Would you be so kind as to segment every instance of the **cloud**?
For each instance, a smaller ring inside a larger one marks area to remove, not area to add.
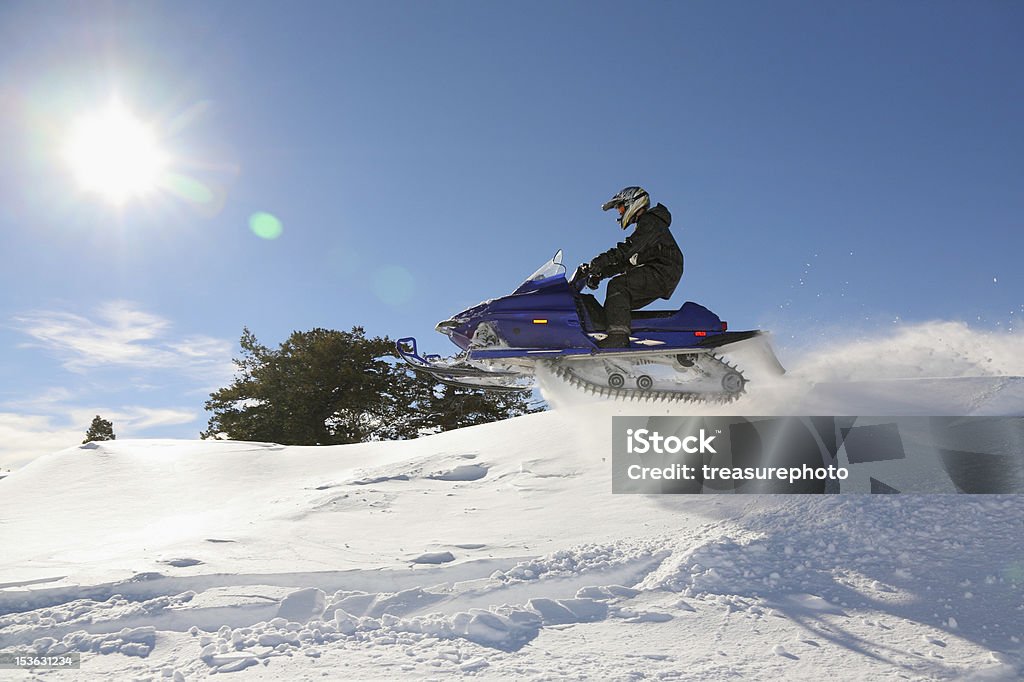
[[[50,408],[57,416],[48,416],[10,412],[0,412],[0,468],[19,468],[37,457],[81,444],[87,430],[94,416],[99,415],[112,422],[117,439],[145,437],[148,430],[197,423],[203,416],[198,410],[185,408],[157,408],[142,406],[129,406],[118,408],[99,406],[59,406],[48,394],[22,404]]]
[[[71,427],[67,425],[55,425],[53,417],[7,413],[0,413],[0,468],[15,469],[40,456],[79,444],[84,437],[85,430]]]
[[[43,412],[48,412],[72,399],[75,393],[65,387],[53,387],[45,389],[38,395],[0,403],[0,409],[16,410],[23,413],[28,412],[34,413]]]
[[[118,409],[73,409],[70,416],[74,422],[88,425],[96,414],[101,414],[104,418],[113,422],[116,434],[125,434],[125,437],[137,437],[140,432],[154,428],[169,426],[177,426],[192,423],[198,421],[202,416],[197,410],[180,408],[157,408],[137,406]]]
[[[227,385],[235,371],[231,359],[235,343],[205,335],[178,334],[170,320],[149,312],[129,301],[112,301],[90,311],[34,310],[14,317],[13,328],[27,336],[22,347],[38,348],[57,359],[61,366],[76,376],[62,375],[53,387],[35,386],[36,394],[0,401],[0,467],[19,467],[38,456],[80,444],[92,419],[97,414],[113,422],[118,439],[174,435],[195,438],[205,425],[202,401],[190,398],[210,391],[209,386]],[[34,388],[22,386],[22,391],[29,392]]]
[[[136,368],[173,370],[203,377],[232,375],[231,354],[234,347],[233,342],[202,335],[195,335],[182,338],[169,338],[172,326],[169,320],[144,311],[129,301],[115,301],[101,305],[92,319],[79,314],[60,311],[35,311],[17,316],[13,320],[15,328],[34,339],[26,345],[43,348],[55,354],[67,370],[79,373],[91,369],[106,367]]]

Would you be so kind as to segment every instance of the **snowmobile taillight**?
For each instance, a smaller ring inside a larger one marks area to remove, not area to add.
[[[534,319],[532,324],[547,324],[549,320],[545,319]]]
[[[721,330],[723,331],[727,331],[728,329],[728,324],[726,321],[722,321],[721,324]]]
[[[700,337],[704,337],[708,334],[707,333],[706,331],[698,331],[694,332],[695,336]]]

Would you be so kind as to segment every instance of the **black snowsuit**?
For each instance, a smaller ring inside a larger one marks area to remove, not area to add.
[[[659,298],[670,299],[683,273],[683,255],[670,231],[671,215],[667,208],[660,203],[641,214],[631,235],[611,249],[591,260],[592,272],[602,278],[615,275],[608,285],[605,309],[608,334],[631,333],[631,311],[644,307]]]

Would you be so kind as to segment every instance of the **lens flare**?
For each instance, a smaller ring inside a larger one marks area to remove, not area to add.
[[[266,240],[274,240],[280,237],[283,232],[283,226],[279,219],[269,213],[263,212],[257,212],[252,215],[249,220],[249,226],[251,231],[257,236]]]
[[[416,285],[414,277],[406,268],[396,265],[390,265],[379,270],[374,274],[373,283],[374,291],[380,300],[389,305],[396,306],[404,304],[411,300],[414,294]]]
[[[164,185],[169,192],[193,204],[200,205],[207,205],[212,204],[215,198],[214,192],[206,185],[194,178],[178,173],[167,173],[164,179]]]

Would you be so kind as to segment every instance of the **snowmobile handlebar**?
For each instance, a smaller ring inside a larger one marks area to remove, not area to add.
[[[588,263],[582,263],[577,267],[572,276],[568,281],[569,285],[573,289],[575,293],[581,293],[591,276],[590,268]]]

